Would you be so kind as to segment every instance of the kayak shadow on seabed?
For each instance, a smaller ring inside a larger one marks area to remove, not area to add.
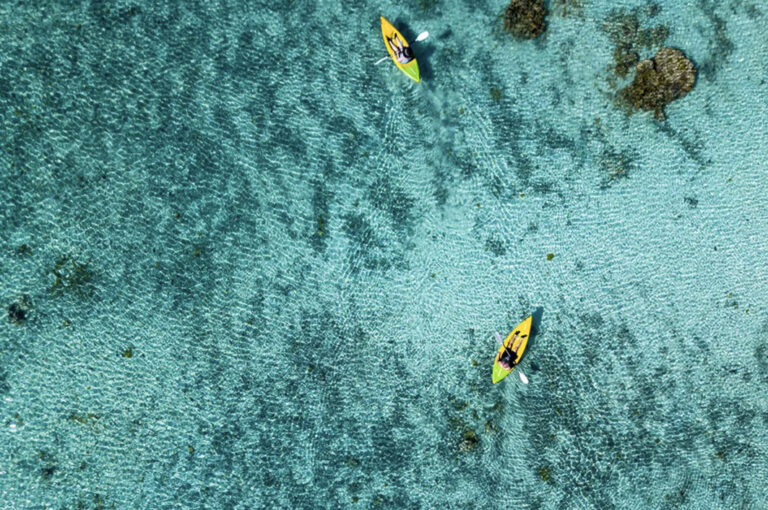
[[[532,326],[530,331],[528,344],[529,346],[528,358],[530,359],[531,354],[536,351],[537,345],[536,338],[538,333],[540,324],[543,316],[543,307],[537,307],[532,314]],[[533,372],[538,372],[541,368],[533,361],[529,362],[530,367]]]
[[[393,25],[397,27],[400,32],[413,48],[415,57],[418,62],[419,70],[422,81],[429,80],[433,77],[433,71],[430,62],[430,58],[434,51],[434,46],[427,40],[425,41],[415,42],[419,33],[427,29],[423,27],[421,31],[414,32],[406,21],[399,18],[395,18]]]

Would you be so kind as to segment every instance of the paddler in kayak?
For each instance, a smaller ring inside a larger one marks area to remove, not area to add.
[[[404,46],[402,40],[401,42],[397,34],[395,34],[393,38],[387,38],[387,42],[393,51],[398,62],[402,64],[406,64],[415,58],[412,49],[408,46]]]
[[[517,350],[522,342],[522,338],[519,338],[517,332],[511,339],[512,346],[509,348],[505,347],[504,351],[499,357],[497,361],[499,366],[504,370],[511,371],[517,363]],[[503,341],[498,333],[496,333],[496,337],[502,346],[503,345]]]

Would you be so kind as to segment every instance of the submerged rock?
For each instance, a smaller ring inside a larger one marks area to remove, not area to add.
[[[547,14],[547,9],[543,0],[512,0],[506,9],[504,15],[504,29],[509,32],[515,37],[523,39],[532,39],[537,37],[545,30],[545,18]]]
[[[656,118],[664,120],[664,107],[669,103],[684,96],[693,89],[696,77],[696,69],[692,61],[687,58],[680,50],[669,47],[664,47],[658,51],[653,58],[640,61],[635,67],[635,76],[633,82],[628,86],[620,91],[619,98],[633,110],[642,110],[653,111]]]
[[[19,302],[15,302],[9,305],[7,310],[8,314],[8,319],[13,325],[23,326],[27,322],[28,314],[32,306],[28,296],[22,295]]]
[[[26,312],[20,305],[16,303],[12,303],[8,308],[8,316],[9,320],[12,324],[19,325],[23,325],[26,321]]]

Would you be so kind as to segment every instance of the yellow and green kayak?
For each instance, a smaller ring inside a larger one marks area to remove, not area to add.
[[[404,64],[398,61],[396,54],[392,47],[392,44],[399,45],[403,47],[409,47],[409,44],[399,31],[388,21],[383,16],[380,18],[382,34],[387,51],[397,67],[405,74],[416,82],[420,82],[420,76],[418,64],[415,57],[408,62]]]
[[[521,341],[517,351],[517,356],[516,363],[519,363],[523,355],[528,342],[529,337],[532,324],[532,316],[530,316],[522,322],[513,330],[509,334],[503,342],[504,346],[500,346],[494,360],[492,377],[493,384],[498,383],[513,371],[514,367],[510,370],[506,370],[499,365],[498,361],[505,348],[511,348],[514,342],[519,338]]]

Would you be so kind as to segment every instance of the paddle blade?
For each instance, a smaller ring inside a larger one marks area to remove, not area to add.
[[[523,384],[527,384],[529,383],[528,378],[521,372],[523,371],[518,370],[519,377]]]
[[[420,33],[415,40],[415,42],[419,42],[424,40],[428,38],[429,34],[429,32],[427,31],[423,31],[425,32]]]

